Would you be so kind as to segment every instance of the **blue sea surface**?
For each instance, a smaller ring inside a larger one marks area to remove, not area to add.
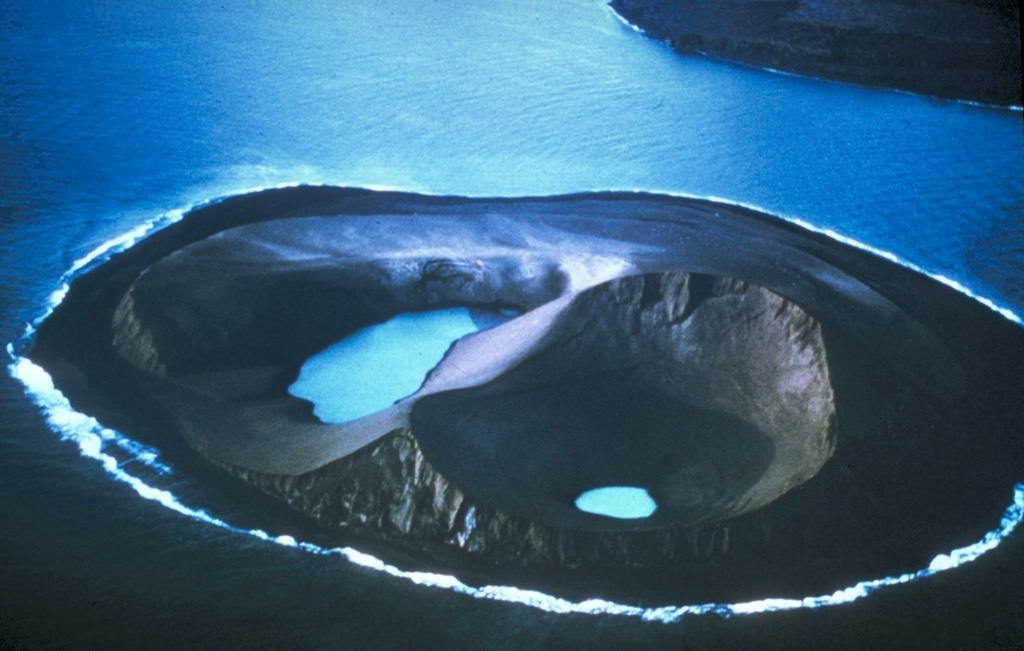
[[[10,343],[49,308],[68,268],[111,239],[209,199],[280,184],[327,183],[476,196],[541,195],[611,188],[716,198],[757,208],[884,252],[1019,315],[1024,314],[1024,144],[1021,113],[790,76],[679,56],[624,25],[600,0],[466,2],[356,1],[143,3],[0,0],[0,334]],[[0,388],[0,647],[7,631],[35,631],[69,645],[111,647],[111,635],[135,648],[149,648],[161,633],[189,645],[236,646],[246,631],[273,647],[299,636],[317,646],[454,645],[491,623],[496,632],[510,626],[504,609],[437,590],[426,597],[342,564],[329,566],[288,546],[275,547],[163,507],[156,498],[178,497],[193,504],[230,504],[202,484],[174,474],[172,492],[146,500],[129,484],[108,481],[112,472],[135,472],[141,456],[123,449],[103,465],[83,461],[80,448],[55,437],[19,384],[9,379]],[[384,615],[428,611],[416,626],[396,627]],[[243,509],[217,512],[240,526],[254,526]],[[382,617],[341,618],[346,612],[377,613]]]
[[[806,222],[894,254],[932,273],[941,274],[1017,312],[1024,311],[1024,290],[1011,274],[1024,265],[1021,113],[807,79],[686,58],[628,28],[599,0],[573,0],[546,7],[527,0],[505,3],[465,2],[455,12],[439,4],[392,0],[370,3],[346,2],[127,5],[118,3],[16,3],[3,5],[3,118],[0,135],[5,144],[3,209],[38,228],[57,221],[69,246],[51,243],[68,258],[166,210],[255,187],[291,183],[385,186],[433,193],[484,196],[553,194],[598,189],[636,189],[720,198]]]

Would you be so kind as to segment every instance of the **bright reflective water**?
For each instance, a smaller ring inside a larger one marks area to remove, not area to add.
[[[400,314],[387,321],[361,330],[311,357],[302,367],[298,378],[289,388],[290,394],[313,403],[315,416],[325,423],[344,423],[381,410],[418,390],[430,370],[439,362],[452,344],[463,336],[498,324],[502,320],[496,315],[488,315],[466,308],[452,308],[421,313]]]
[[[634,519],[650,517],[657,509],[657,504],[645,488],[626,486],[607,486],[588,490],[576,498],[575,506],[582,511],[604,516],[621,519]]]

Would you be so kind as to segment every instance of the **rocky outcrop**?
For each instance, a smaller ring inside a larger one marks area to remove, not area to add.
[[[134,292],[128,291],[119,303],[113,315],[112,324],[112,344],[121,356],[138,368],[154,375],[166,376],[166,369],[161,359],[151,331],[139,318],[135,307]]]
[[[730,528],[728,524],[626,534],[575,531],[550,527],[502,512],[469,497],[439,474],[424,456],[414,436],[407,430],[398,430],[350,456],[303,475],[272,475],[229,466],[231,473],[314,518],[321,526],[387,541],[398,548],[429,553],[432,557],[456,561],[460,555],[491,565],[583,568],[600,564],[622,564],[635,567],[659,567],[669,563],[698,564],[729,552]]]
[[[1021,106],[1021,85],[1019,9],[1016,0],[974,2],[967,0],[936,0],[925,2],[906,0],[782,0],[709,2],[701,0],[612,0],[611,6],[627,20],[655,38],[666,40],[680,53],[702,54],[737,62],[870,86],[897,88],[936,97],[971,100],[988,104]]]

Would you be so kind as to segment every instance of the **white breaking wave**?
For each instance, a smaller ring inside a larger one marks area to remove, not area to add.
[[[574,602],[537,591],[508,586],[469,586],[453,576],[437,573],[406,571],[351,547],[327,548],[300,541],[286,534],[274,536],[262,530],[239,528],[202,510],[185,505],[171,492],[152,486],[133,474],[108,451],[111,445],[128,452],[138,461],[165,474],[173,472],[159,461],[157,450],[138,444],[119,432],[105,427],[94,418],[74,410],[43,369],[26,358],[19,356],[8,346],[12,361],[8,368],[11,375],[22,383],[33,400],[42,410],[49,426],[65,440],[76,444],[82,456],[99,461],[110,478],[130,486],[140,497],[154,501],[185,516],[240,534],[252,536],[268,542],[324,556],[342,556],[350,562],[428,587],[445,589],[478,598],[515,603],[554,613],[626,615],[664,623],[676,622],[686,616],[711,613],[724,617],[747,614],[839,605],[852,602],[885,587],[908,583],[969,563],[995,548],[1012,533],[1024,517],[1024,483],[1015,485],[1013,497],[998,526],[975,543],[936,556],[928,566],[915,572],[863,581],[830,594],[799,599],[770,598],[738,603],[714,603],[646,608],[597,599]]]
[[[777,218],[800,227],[805,230],[826,236],[836,241],[867,252],[890,261],[900,266],[942,283],[978,302],[1018,325],[1024,325],[1022,317],[1009,308],[998,305],[995,301],[974,292],[962,284],[943,275],[930,272],[923,268],[889,251],[872,246],[842,234],[832,229],[818,227],[802,219],[778,215],[771,215]],[[713,196],[705,197],[698,197],[680,194],[665,193],[674,196],[690,198],[702,198],[720,203],[746,208],[770,215],[767,211],[755,205],[741,203]]]
[[[723,617],[806,608],[811,609],[850,603],[885,587],[909,583],[964,565],[994,549],[1015,530],[1024,517],[1024,483],[1018,483],[998,525],[975,543],[935,556],[926,568],[900,575],[862,581],[828,595],[810,596],[800,599],[768,598],[738,603],[711,603],[647,608],[598,599],[575,602],[536,591],[509,586],[471,586],[450,575],[403,570],[351,547],[324,547],[299,541],[289,534],[272,535],[262,530],[238,528],[206,511],[185,505],[172,492],[152,485],[131,470],[141,465],[158,478],[173,475],[173,468],[161,461],[159,451],[102,424],[96,418],[76,411],[45,370],[19,353],[29,345],[36,328],[64,299],[74,278],[136,243],[145,235],[179,220],[190,210],[224,200],[215,199],[164,215],[102,245],[74,263],[53,292],[43,315],[28,325],[20,342],[7,344],[9,374],[23,385],[27,394],[41,410],[49,427],[65,441],[75,444],[83,457],[98,461],[110,478],[128,486],[140,496],[195,520],[271,543],[323,556],[341,556],[347,561],[428,587],[444,589],[477,598],[514,603],[554,613],[625,615],[653,622],[674,623],[689,615],[713,614]],[[818,229],[800,220],[790,219],[796,225],[871,252],[925,274],[927,273],[889,253],[873,248],[829,230]],[[956,281],[934,275],[930,276],[974,298],[1017,324],[1022,322],[1018,315],[970,292]],[[284,184],[274,187],[290,187],[298,184]]]

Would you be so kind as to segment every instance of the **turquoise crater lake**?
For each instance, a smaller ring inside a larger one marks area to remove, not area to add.
[[[412,394],[420,387],[427,373],[441,361],[451,344],[466,335],[498,325],[512,317],[507,313],[488,312],[458,307],[419,313],[400,314],[387,321],[358,331],[309,358],[301,368],[298,378],[289,388],[289,394],[312,402],[314,415],[323,422],[337,424],[349,422],[383,409]]]
[[[592,489],[584,492],[575,500],[575,504],[578,509],[585,512],[620,519],[639,519],[651,516],[657,509],[657,504],[646,489],[639,487],[627,486],[608,486]]]

